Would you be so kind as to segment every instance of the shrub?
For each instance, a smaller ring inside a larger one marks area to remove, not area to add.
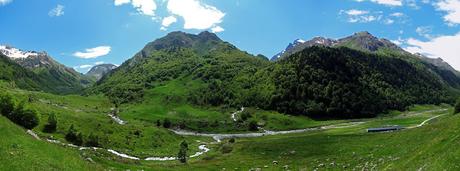
[[[169,128],[173,125],[172,124],[170,120],[166,118],[165,120],[164,118],[163,127],[165,128]]]
[[[231,140],[230,138],[228,142],[231,143],[235,143],[236,142],[235,138],[231,138]]]
[[[460,113],[460,98],[459,98],[456,103],[454,109],[454,114]]]
[[[258,125],[256,120],[251,120],[248,125],[248,129],[251,131],[257,131],[258,129]]]
[[[81,146],[82,145],[84,141],[83,140],[83,135],[80,133],[78,133],[76,137],[76,139],[73,143],[75,144],[73,145]]]
[[[39,124],[39,120],[35,111],[28,109],[19,110],[22,112],[20,113],[14,113],[15,116],[16,114],[15,118],[17,118],[16,123],[22,126],[27,129],[32,129],[38,125]]]
[[[50,113],[52,114],[49,114],[48,118],[48,122],[47,123],[44,127],[43,131],[47,133],[52,133],[56,131],[57,127],[57,121],[56,117],[54,113]]]
[[[76,142],[78,137],[77,136],[77,131],[75,129],[73,123],[69,128],[67,134],[66,133],[65,139],[69,142],[73,143]]]
[[[24,106],[24,102],[20,103],[19,105],[15,106],[13,100],[11,96],[6,94],[2,94],[1,96],[0,94],[0,113],[6,117],[13,122],[27,129],[32,129],[38,125],[39,123],[39,119],[35,111],[29,109],[25,109]]]
[[[241,120],[245,121],[250,118],[252,117],[250,112],[247,110],[246,110],[242,112],[241,115]]]
[[[14,111],[14,103],[11,96],[2,94],[1,96],[0,94],[0,114],[1,114],[7,117]]]
[[[92,132],[88,137],[88,139],[86,143],[87,146],[92,147],[99,147],[99,138],[98,136],[93,134]]]
[[[159,120],[156,121],[156,126],[159,127],[161,126],[161,121]]]
[[[178,154],[178,160],[182,163],[186,163],[187,161],[187,154],[188,148],[188,144],[185,140],[180,144],[180,148]]]
[[[230,143],[226,143],[224,144],[223,144],[221,148],[221,152],[224,154],[229,153],[233,151],[233,147]]]

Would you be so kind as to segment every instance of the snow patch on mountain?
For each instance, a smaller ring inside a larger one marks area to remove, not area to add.
[[[35,52],[31,51],[23,51],[19,49],[13,47],[2,45],[0,45],[0,53],[13,59],[24,58],[26,58],[30,56],[38,56],[39,54]]]

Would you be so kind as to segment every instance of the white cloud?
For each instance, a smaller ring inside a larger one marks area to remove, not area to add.
[[[106,63],[103,61],[99,61],[94,63],[96,65],[100,65]]]
[[[384,5],[393,6],[402,6],[402,0],[370,0],[373,2]]]
[[[168,0],[167,9],[168,7],[169,12],[175,15],[179,16],[183,18],[185,22],[184,29],[198,29],[202,30],[205,29],[209,29],[215,27],[222,22],[222,18],[226,15],[215,7],[210,5],[204,4],[197,0]]]
[[[117,6],[118,6],[131,3],[131,0],[114,0],[114,5]]]
[[[453,26],[457,24],[460,24],[460,0],[439,0],[435,5],[435,6],[437,10],[446,12],[447,14],[443,17],[445,21],[446,21],[448,25]]]
[[[155,11],[157,7],[155,1],[153,0],[132,0],[132,4],[134,8],[135,7],[139,13],[149,16],[153,16],[155,15]]]
[[[432,26],[424,26],[420,27],[417,27],[416,29],[416,33],[428,39],[430,39],[434,38],[430,35],[432,31]]]
[[[132,1],[128,0],[115,0],[114,2],[115,6],[118,6],[130,3]]]
[[[101,46],[97,47],[88,49],[85,49],[85,52],[75,52],[73,55],[73,56],[86,59],[95,58],[102,56],[104,56],[110,53],[111,49],[111,47],[109,46]]]
[[[58,17],[64,15],[64,8],[66,8],[62,5],[60,5],[58,4],[55,8],[51,9],[48,14],[51,17]]]
[[[395,17],[403,17],[404,15],[405,14],[400,12],[397,12],[390,14],[390,16]]]
[[[0,0],[0,6],[6,5],[7,4],[13,1],[11,0]]]
[[[154,0],[114,0],[115,6],[118,6],[131,3],[134,8],[141,14],[149,16],[152,16],[153,21],[157,22],[161,22],[160,30],[166,30],[172,24],[178,21],[178,17],[182,18],[184,22],[183,29],[194,29],[203,30],[210,29],[211,31],[218,32],[224,31],[224,29],[218,25],[222,23],[225,13],[224,13],[215,7],[201,2],[200,0],[157,0],[163,3],[168,3],[165,5],[170,16],[165,17],[161,20],[162,17],[156,17],[155,12],[157,9],[157,5]]]
[[[369,0],[372,2],[379,4],[390,6],[401,6],[403,5],[403,1],[402,3],[403,0]],[[363,2],[367,0],[365,0],[354,0],[357,2]]]
[[[214,27],[210,30],[214,33],[223,32],[225,29],[219,26],[215,26],[217,27]]]
[[[93,67],[93,65],[80,65],[82,66],[78,66],[75,68],[83,69],[87,69]]]
[[[114,5],[116,6],[120,6],[122,5],[131,3],[133,7],[137,10],[139,14],[141,14],[149,16],[155,16],[155,12],[157,8],[157,6],[154,0],[114,0]]]
[[[406,0],[406,4],[410,7],[414,8],[415,9],[420,9],[420,6],[418,6],[416,0]]]
[[[362,15],[370,13],[368,12],[370,11],[365,11],[353,9],[349,10],[344,12],[349,15],[355,15],[353,16],[358,15]]]
[[[422,41],[412,38],[408,39],[407,43],[408,47],[404,49],[410,52],[415,53],[420,53],[428,56],[434,58],[440,57],[451,65],[458,70],[460,69],[460,59],[458,47],[460,43],[460,32],[455,35],[441,36],[431,39],[428,41]]]
[[[395,21],[392,19],[386,19],[384,22],[384,24],[390,25],[394,23]]]
[[[163,18],[162,22],[162,26],[166,28],[167,27],[168,27],[172,24],[176,22],[177,22],[177,18],[173,16],[171,16]]]
[[[364,11],[355,9],[351,9],[351,10],[344,11],[346,10],[341,10],[339,14],[342,15],[344,15],[345,14],[347,18],[347,22],[354,23],[367,23],[380,20],[382,17],[383,16],[379,13],[381,12],[372,13],[372,14],[368,11]]]

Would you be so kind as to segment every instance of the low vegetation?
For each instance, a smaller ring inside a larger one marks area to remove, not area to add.
[[[0,94],[0,113],[9,119],[13,122],[27,129],[32,129],[38,125],[39,123],[39,119],[37,115],[36,111],[29,109],[25,108],[24,105],[25,102],[20,102],[19,104],[15,104],[11,96],[7,94]]]

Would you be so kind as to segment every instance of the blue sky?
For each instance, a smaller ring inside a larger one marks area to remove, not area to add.
[[[317,36],[333,38],[342,38],[355,32],[367,30],[376,36],[392,40],[411,52],[419,52],[431,57],[440,57],[460,70],[460,61],[457,56],[460,43],[460,0],[77,0],[48,0],[44,1],[18,0],[0,0],[0,44],[10,45],[25,50],[46,51],[58,61],[81,72],[86,72],[91,66],[101,62],[119,64],[131,57],[147,43],[163,36],[170,32],[179,30],[191,33],[198,33],[204,30],[214,31],[223,39],[252,54],[261,54],[270,57],[285,48],[287,44],[298,38],[307,39]]]

